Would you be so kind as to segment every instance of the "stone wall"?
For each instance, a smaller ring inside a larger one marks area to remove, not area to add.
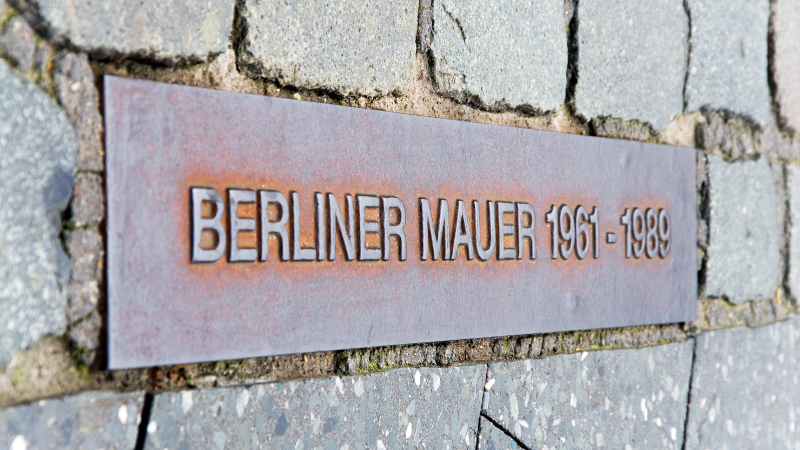
[[[800,34],[800,0],[653,0],[560,0],[469,2],[445,0],[344,2],[339,0],[163,2],[0,0],[0,408],[0,444],[15,448],[265,448],[386,449],[403,447],[570,448],[794,448],[800,441],[795,429],[800,409],[800,308]],[[432,343],[118,371],[105,371],[105,222],[102,81],[103,74],[466,121],[686,146],[697,148],[697,197],[698,321],[688,323]]]

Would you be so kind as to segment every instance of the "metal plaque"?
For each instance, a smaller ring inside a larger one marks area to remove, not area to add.
[[[695,186],[695,153],[693,149],[437,119],[111,77],[104,78],[108,213],[107,227],[109,366],[113,369],[328,350],[695,320],[697,289]]]

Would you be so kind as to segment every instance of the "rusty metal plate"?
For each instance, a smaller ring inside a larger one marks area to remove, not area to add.
[[[363,347],[687,321],[696,318],[697,269],[696,265],[695,152],[691,149],[428,118],[117,78],[105,77],[108,218],[107,225],[109,365],[113,369]]]

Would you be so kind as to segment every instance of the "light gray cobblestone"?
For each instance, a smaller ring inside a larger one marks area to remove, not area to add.
[[[0,59],[0,198],[4,204],[0,211],[0,325],[0,365],[6,365],[16,351],[29,347],[46,334],[62,334],[66,325],[66,291],[69,278],[69,260],[63,252],[59,240],[61,217],[70,195],[75,171],[77,143],[74,132],[63,112],[40,89],[16,76],[5,62]]]
[[[634,120],[648,123],[659,131],[663,131],[672,118],[683,110],[683,87],[685,76],[688,24],[682,0],[660,0],[643,3],[633,0],[581,0],[577,5],[578,72],[574,101],[577,113],[589,119],[599,116],[611,116],[625,120]]]
[[[773,297],[780,277],[779,226],[776,222],[777,213],[776,192],[770,167],[765,158],[759,160],[730,163],[712,155],[708,155],[707,164],[709,187],[709,230],[704,295],[712,297],[724,297],[734,304]]]
[[[686,450],[713,448],[745,449],[754,448],[774,449],[781,448],[794,449],[800,447],[800,430],[796,430],[797,418],[800,414],[800,388],[797,383],[800,370],[800,318],[793,316],[790,320],[755,329],[739,328],[705,333],[697,337],[692,383],[691,406],[688,416]]]
[[[72,275],[69,286],[67,312],[67,317],[70,322],[78,320],[97,308],[100,295],[100,280],[103,272],[104,250],[102,238],[97,228],[88,228],[68,231],[65,235],[66,247],[70,257]]]
[[[222,53],[228,45],[233,21],[234,0],[186,0],[178,2],[148,0],[135,2],[120,0],[97,1],[87,0],[62,1],[54,0],[8,0],[31,23],[44,33],[45,37],[59,43],[67,44],[100,58],[120,59],[133,57],[171,64],[203,61],[212,55]]]
[[[217,448],[267,448],[293,450],[319,448],[330,450],[349,448],[354,450],[412,448],[475,448],[481,398],[486,374],[485,364],[438,369],[396,369],[373,375],[255,385],[248,388],[230,388],[157,394],[154,400],[145,447],[149,449]]]
[[[119,394],[104,392],[87,392],[78,395],[61,399],[48,399],[21,406],[8,408],[0,412],[0,444],[12,450],[48,450],[133,449],[135,445],[144,396],[142,393]]]
[[[475,100],[489,107],[524,107],[540,111],[555,111],[564,103],[566,89],[567,41],[563,15],[564,2],[560,0],[544,0],[524,4],[511,0],[498,0],[487,3],[443,0],[433,2],[434,36],[430,47],[435,60],[434,69],[437,87],[440,92],[461,102]]]
[[[239,63],[248,76],[268,79],[285,85],[332,91],[342,95],[354,94],[372,96],[405,91],[413,73],[416,45],[418,2],[414,0],[369,0],[358,2],[335,0],[324,2],[305,0],[290,2],[267,2],[255,0],[244,0],[242,7],[242,26],[244,30],[238,53]]]
[[[790,295],[796,299],[800,298],[800,166],[793,164],[788,164],[786,167],[789,225],[788,229],[789,233],[789,251],[787,285]]]
[[[775,99],[783,125],[790,129],[795,135],[800,129],[800,25],[800,1],[794,0],[778,0],[773,2],[773,27],[774,53],[772,61],[772,74],[775,85]]]
[[[746,116],[763,126],[774,122],[771,111],[771,101],[768,82],[767,40],[769,17],[769,0],[734,0],[722,2],[714,0],[686,0],[691,18],[691,50],[688,75],[685,94],[687,111],[694,111],[706,108],[713,110],[725,110]]]
[[[680,449],[682,441],[694,341],[690,340],[682,343],[631,350],[602,351],[554,356],[534,360],[489,364],[483,407],[484,413],[508,430],[529,448],[629,448],[651,448]]]
[[[4,51],[20,70],[27,71],[33,67],[36,50],[36,45],[34,39],[34,33],[31,27],[20,17],[15,17],[8,22],[0,31],[0,54]]]

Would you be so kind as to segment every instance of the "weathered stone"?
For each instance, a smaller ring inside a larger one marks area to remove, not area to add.
[[[790,295],[796,299],[800,299],[800,166],[793,164],[787,164],[786,170],[788,197],[789,221],[789,253],[787,285],[788,286]]]
[[[66,44],[99,58],[109,59],[136,58],[170,64],[185,62],[199,62],[226,50],[232,28],[234,2],[227,0],[189,0],[177,2],[146,1],[134,2],[115,0],[100,2],[88,0],[61,1],[55,0],[7,0],[14,6],[49,39],[61,44]]]
[[[418,46],[417,53],[424,53],[428,51],[433,37],[433,25],[432,0],[420,0],[419,15],[419,28],[417,40]]]
[[[248,76],[264,78],[285,85],[332,91],[342,95],[355,94],[374,96],[404,91],[413,73],[417,27],[418,2],[414,0],[393,1],[381,0],[370,0],[359,2],[336,0],[325,2],[306,0],[291,2],[266,2],[255,0],[245,0],[241,8],[243,34],[238,53],[240,66]]]
[[[686,0],[691,22],[691,50],[685,94],[687,111],[704,109],[725,110],[748,117],[763,126],[773,122],[767,72],[767,39],[769,16],[769,0],[735,0],[723,2],[712,0]]]
[[[481,416],[480,421],[480,432],[478,440],[478,449],[491,450],[510,450],[519,448],[519,444],[510,437],[485,418]]]
[[[490,364],[482,410],[529,448],[624,448],[629,445],[639,448],[680,449],[686,411],[694,341],[690,340],[682,343],[631,350],[602,351],[553,356],[535,360]]]
[[[102,221],[105,215],[105,202],[103,180],[101,176],[91,173],[79,173],[76,177],[74,185],[73,198],[70,205],[72,214],[70,220],[70,224],[75,227],[84,227],[88,225],[97,225]]]
[[[67,309],[67,318],[71,323],[85,316],[97,308],[100,293],[99,288],[103,272],[104,250],[102,238],[97,228],[70,230],[66,235],[66,245],[70,258],[72,275],[69,287]]]
[[[33,65],[36,48],[33,29],[20,17],[15,17],[3,28],[0,34],[0,54],[4,51],[17,66],[20,70],[27,71],[31,69]]]
[[[800,132],[800,25],[800,1],[794,0],[778,0],[773,3],[773,28],[774,54],[772,58],[772,76],[775,83],[775,99],[782,124],[794,133]]]
[[[696,143],[698,147],[709,150],[718,150],[727,157],[737,159],[743,156],[753,156],[755,152],[753,130],[740,118],[731,118],[727,119],[717,112],[712,112],[706,116],[696,128],[695,133]]]
[[[800,389],[797,383],[797,375],[800,370],[800,319],[796,315],[788,321],[754,329],[740,328],[705,333],[697,337],[691,392],[691,407],[688,414],[686,450],[713,448],[798,448],[800,439],[795,429],[797,415],[800,408]]]
[[[595,135],[599,137],[604,137],[639,141],[646,142],[654,142],[657,135],[651,127],[645,124],[634,122],[627,122],[620,119],[612,118],[606,118],[602,119],[596,118],[591,118],[590,123]]]
[[[709,229],[704,296],[723,297],[735,304],[750,300],[755,300],[773,297],[780,275],[780,264],[777,216],[776,193],[769,164],[762,158],[757,161],[747,161],[730,163],[710,154],[707,160],[709,187]]]
[[[563,16],[564,1],[558,0],[545,0],[521,4],[512,0],[499,0],[489,3],[442,0],[433,2],[433,14],[434,34],[430,49],[435,60],[434,71],[438,92],[462,102],[475,102],[493,109],[501,107],[522,107],[538,111],[555,111],[563,104],[566,90],[567,40]]]
[[[113,449],[131,449],[135,446],[138,428],[138,423],[144,397],[143,393],[118,394],[103,392],[88,392],[76,396],[59,399],[42,400],[31,404],[9,408],[0,412],[0,443],[13,450],[21,449],[56,450],[112,448]]]
[[[60,101],[69,118],[75,127],[80,145],[78,153],[78,170],[89,171],[102,171],[104,167],[104,156],[102,140],[103,132],[103,125],[99,109],[99,97],[95,84],[94,76],[85,54],[76,54],[68,53],[59,59],[55,65],[54,79]]]
[[[66,325],[66,285],[69,278],[69,261],[62,251],[58,237],[61,226],[61,218],[72,189],[77,145],[74,132],[67,119],[54,102],[36,87],[14,75],[6,63],[0,60],[0,198],[4,199],[0,212],[0,343],[0,365],[6,365],[16,351],[30,346],[44,335],[62,333]]]
[[[373,375],[256,385],[251,387],[177,392],[160,394],[155,396],[145,447],[150,449],[211,448],[302,448],[349,449],[444,448],[467,448],[475,445],[482,392],[486,373],[485,364],[441,369],[397,369]]]
[[[69,336],[72,341],[80,350],[80,357],[84,364],[88,366],[92,364],[95,358],[96,352],[99,346],[101,324],[101,318],[97,311],[93,311],[91,314],[77,324],[73,326],[69,332]]]
[[[664,130],[671,119],[683,110],[683,87],[685,76],[688,24],[682,0],[663,0],[644,2],[625,0],[611,2],[596,0],[581,0],[577,7],[577,36],[578,44],[577,80],[574,96],[576,112],[588,118],[599,116],[611,116],[622,119],[649,123],[658,131]]]

